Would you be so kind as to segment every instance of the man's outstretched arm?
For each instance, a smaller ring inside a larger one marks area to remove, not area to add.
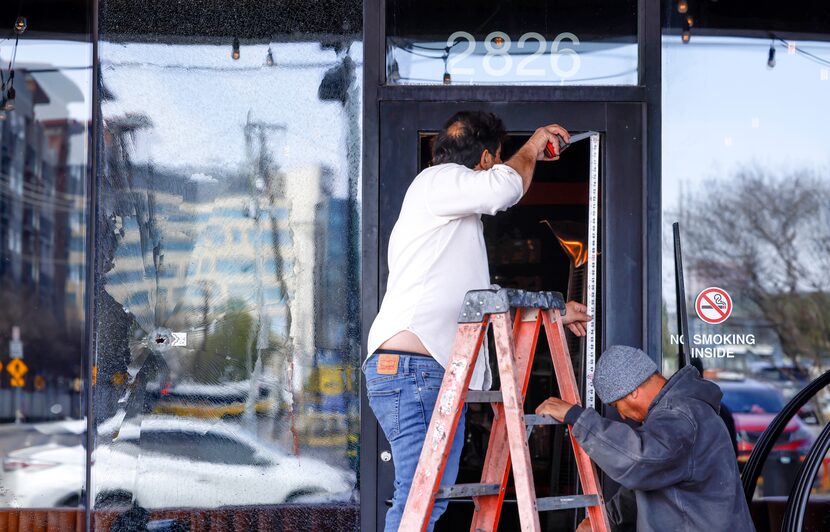
[[[524,194],[528,190],[532,180],[536,162],[540,160],[559,160],[560,146],[557,136],[562,137],[565,142],[569,141],[570,136],[567,130],[555,124],[538,128],[530,138],[505,164],[514,169],[522,177]],[[552,144],[554,151],[554,157],[546,158],[544,151],[548,141]]]
[[[652,413],[643,425],[635,429],[624,423],[604,418],[595,410],[575,406],[552,396],[536,408],[536,413],[549,415],[572,426],[571,433],[599,468],[620,484],[632,490],[654,490],[678,483],[687,478],[690,473],[689,452],[695,439],[696,428],[691,419],[679,412],[662,409]]]

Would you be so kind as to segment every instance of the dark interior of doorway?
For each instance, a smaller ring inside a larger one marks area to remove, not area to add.
[[[584,296],[584,267],[578,264],[586,258],[588,211],[588,179],[591,145],[584,141],[571,146],[557,162],[538,162],[531,187],[518,205],[494,217],[484,216],[483,221],[492,281],[500,286],[537,290],[554,290],[581,301]],[[567,444],[565,427],[535,427],[529,439],[537,496],[577,494],[578,479],[571,449]],[[488,404],[469,404],[468,408],[465,441],[458,483],[479,482],[493,415]],[[547,397],[558,394],[547,343],[542,340],[538,344],[525,409],[529,414]],[[436,532],[469,528],[473,507],[472,500],[452,500],[446,513],[436,526]],[[541,514],[543,530],[573,530],[584,515],[575,509]],[[498,530],[520,530],[511,478]],[[567,332],[576,378],[582,383],[584,342]],[[434,132],[423,132],[421,136],[419,170],[428,167],[431,157],[431,143],[435,136]],[[503,148],[503,159],[507,160],[530,136],[526,133],[511,133]],[[493,365],[493,375],[498,376],[497,368]],[[497,376],[492,389],[498,389]],[[595,321],[601,324],[601,316],[597,315]],[[602,292],[598,285],[597,296]]]

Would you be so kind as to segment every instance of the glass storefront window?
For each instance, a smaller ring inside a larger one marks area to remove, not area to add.
[[[676,369],[678,344],[671,223],[681,222],[690,337],[686,343],[699,356],[705,376],[718,383],[725,394],[723,402],[734,417],[739,463],[745,462],[759,437],[786,401],[827,368],[829,358],[827,325],[830,314],[830,283],[826,274],[830,261],[830,172],[827,94],[830,89],[830,34],[820,35],[802,21],[800,27],[812,37],[803,39],[784,38],[754,29],[758,22],[748,17],[743,32],[717,18],[720,8],[708,14],[690,9],[692,23],[677,14],[677,3],[667,1],[664,8],[675,23],[663,36],[662,165],[664,369],[669,373]],[[801,462],[830,415],[828,395],[824,390],[788,426],[764,467],[755,497],[787,495]],[[798,25],[785,13],[768,24]],[[705,292],[711,287],[721,288],[723,292]],[[742,23],[732,17],[729,24]]]
[[[98,190],[96,301],[96,362],[95,415],[97,439],[92,476],[96,528],[122,516],[112,510],[135,504],[148,509],[182,508],[261,507],[246,513],[246,528],[280,512],[279,505],[300,505],[307,521],[322,507],[337,507],[341,529],[356,529],[359,414],[359,202],[362,45],[354,28],[337,35],[259,38],[233,35],[222,20],[204,20],[186,36],[149,38],[123,31],[127,8],[117,2],[103,2],[100,50],[103,130]],[[255,35],[269,28],[252,27],[247,33]]]
[[[0,74],[3,88],[0,109],[0,303],[0,436],[1,469],[0,508],[81,507],[86,478],[85,413],[83,393],[86,299],[88,189],[92,54],[89,32],[84,17],[64,17],[57,25],[21,8],[29,28],[18,36],[11,28],[15,20],[4,16],[0,39]]]
[[[552,3],[541,0],[494,0],[470,2],[415,2],[408,0],[388,0],[386,4],[387,84],[558,85],[633,85],[637,83],[637,2],[630,0],[611,2]]]

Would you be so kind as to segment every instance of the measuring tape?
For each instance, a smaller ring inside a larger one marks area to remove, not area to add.
[[[590,136],[589,200],[588,227],[588,260],[586,266],[587,285],[586,290],[586,302],[588,315],[595,316],[597,281],[598,235],[599,172],[599,158],[600,136],[597,132]],[[595,392],[592,379],[595,370],[596,354],[596,320],[592,320],[587,323],[586,340],[585,381],[585,404],[587,408],[595,408]]]

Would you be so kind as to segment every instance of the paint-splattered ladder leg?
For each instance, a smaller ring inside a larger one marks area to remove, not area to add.
[[[491,317],[496,347],[509,446],[514,475],[514,480],[521,526],[521,530],[527,532],[538,532],[541,528],[536,502],[536,497],[524,418],[523,398],[521,396],[521,387],[514,356],[513,338],[508,316],[504,314],[496,314]]]
[[[436,406],[431,419],[401,522],[399,530],[410,532],[426,529],[457,427],[479,350],[486,333],[488,322],[488,316],[484,314],[482,322],[460,324],[454,341],[453,352],[443,379]]]
[[[511,463],[503,403],[491,403],[494,413],[488,446],[481,477],[481,484],[489,485],[498,484],[500,488],[498,494],[473,497],[475,507],[470,532],[493,532],[497,530],[504,499]],[[541,313],[534,309],[518,309],[513,330],[516,364],[522,385],[521,396],[525,398],[531,372],[539,332],[541,325]]]

